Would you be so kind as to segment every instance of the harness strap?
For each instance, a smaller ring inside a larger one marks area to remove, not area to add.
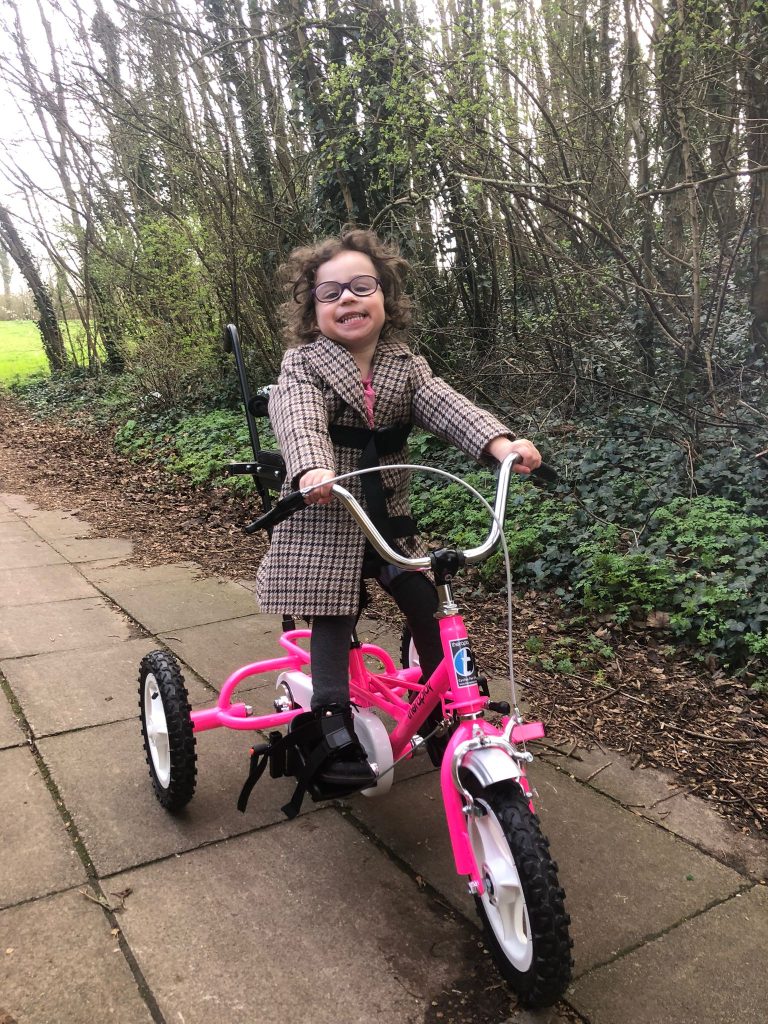
[[[343,426],[332,424],[329,428],[330,440],[341,447],[361,450],[357,468],[368,469],[380,465],[380,457],[394,454],[403,448],[411,431],[411,424],[372,429]],[[409,516],[390,517],[387,510],[386,499],[379,474],[369,473],[361,477],[361,486],[370,516],[379,531],[390,544],[398,537],[411,536],[417,532],[416,522]]]
[[[314,722],[307,722],[302,726],[284,735],[276,732],[270,734],[270,742],[251,747],[249,774],[244,784],[237,802],[237,808],[241,813],[245,812],[251,793],[256,784],[262,776],[269,762],[271,756],[285,752],[294,747],[303,739],[308,728],[313,726]]]
[[[323,732],[320,724],[310,711],[310,718],[286,734],[274,733],[270,735],[270,742],[252,747],[251,752],[249,772],[237,802],[237,809],[244,813],[253,788],[262,776],[271,756],[298,746],[310,738],[316,743],[311,753],[303,761],[302,769],[296,774],[297,785],[290,801],[281,808],[288,819],[294,819],[299,813],[306,793],[315,776],[330,755],[355,742],[346,725],[334,725]]]
[[[237,808],[241,813],[245,812],[249,798],[253,789],[265,771],[273,745],[272,743],[252,747],[251,751],[249,773],[237,801]]]

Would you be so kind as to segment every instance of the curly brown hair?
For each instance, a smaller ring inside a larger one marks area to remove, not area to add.
[[[383,241],[373,231],[345,226],[339,236],[326,238],[312,245],[295,249],[278,271],[287,299],[281,307],[284,323],[284,339],[288,347],[314,340],[319,333],[315,317],[315,303],[311,293],[319,267],[345,250],[363,253],[371,259],[380,280],[384,299],[385,319],[382,337],[391,332],[404,330],[411,325],[412,302],[404,292],[404,278],[410,267],[395,245]]]

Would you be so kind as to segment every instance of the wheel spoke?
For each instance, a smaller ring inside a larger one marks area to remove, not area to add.
[[[170,750],[168,735],[167,731],[157,731],[152,739],[158,752],[159,757],[166,758]]]
[[[519,944],[523,946],[528,942],[529,934],[525,905],[521,890],[517,887],[512,891],[502,889],[498,895],[497,910],[504,938],[507,942]]]
[[[163,738],[164,736],[167,743],[168,733],[166,722],[157,722],[154,718],[147,721],[147,733],[150,739]]]

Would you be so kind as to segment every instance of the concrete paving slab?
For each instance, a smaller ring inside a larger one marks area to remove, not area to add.
[[[569,996],[569,1001],[594,1024],[659,1024],[690,1024],[695,1021],[710,1024],[764,1024],[768,1010],[768,974],[765,961],[765,950],[768,943],[768,889],[760,885],[707,911],[618,960],[591,973],[577,982]]]
[[[66,537],[50,538],[48,543],[68,561],[74,563],[85,563],[98,560],[109,559],[120,559],[130,557],[133,552],[133,543],[127,539],[111,538],[97,538],[81,539]]]
[[[606,755],[596,749],[590,750],[577,748],[578,759],[555,756],[552,760],[554,766],[583,781],[592,776],[591,785],[668,830],[692,843],[734,869],[755,879],[768,879],[768,843],[763,839],[746,836],[731,825],[705,801],[686,792],[687,787],[671,774],[649,768],[633,770],[631,760],[613,751]]]
[[[120,919],[123,929],[167,1021],[182,1020],[187,1024],[240,1024],[243,1020],[308,1021],[318,1024],[368,1024],[372,1021],[403,1024],[450,1017],[444,1010],[446,992],[457,1002],[477,978],[477,946],[460,921],[422,897],[413,881],[335,812],[327,811],[120,875],[110,880],[110,887],[132,890]],[[484,1024],[505,1019],[499,1010],[512,1002],[503,990],[490,991],[485,960],[482,990],[474,993],[476,1012],[460,1019]],[[243,983],[243,964],[255,982],[250,992]]]
[[[543,1010],[526,1010],[515,1008],[503,1022],[503,1024],[574,1024],[574,1016],[565,1009],[563,1014],[559,1013],[557,1008],[550,1008]]]
[[[95,570],[100,570],[113,567],[122,564],[125,560],[124,556],[110,558],[100,558],[90,561],[77,563],[77,568],[86,579],[89,579],[88,571],[92,569]]]
[[[280,617],[256,614],[232,620],[165,632],[159,634],[161,640],[201,677],[218,690],[230,674],[241,666],[262,660],[281,656],[285,653],[278,643],[282,630]]]
[[[22,495],[6,492],[0,492],[0,501],[16,514],[22,517],[33,514],[38,511],[38,508]]]
[[[142,572],[131,568],[130,575],[136,580],[126,585],[102,582],[98,584],[99,589],[122,607],[149,631],[156,634],[172,630],[253,615],[255,606],[252,595],[237,584],[226,580],[210,577],[198,579],[189,574],[187,578],[178,578],[163,582],[151,581],[148,586],[141,583]]]
[[[530,773],[538,792],[537,807],[567,894],[567,906],[573,920],[572,931],[577,974],[606,960],[620,951],[733,893],[747,883],[743,877],[597,793],[540,764]],[[350,811],[458,908],[474,917],[474,906],[464,894],[464,882],[455,875],[444,818],[437,774],[406,780],[380,801],[353,798]]]
[[[40,605],[11,607],[4,611],[0,625],[0,659],[13,658],[52,651],[80,649],[95,646],[105,646],[131,638],[131,628],[126,618],[110,607],[101,598],[87,598]]]
[[[64,510],[55,510],[53,511],[36,511],[27,517],[27,522],[34,531],[45,540],[51,540],[63,538],[87,538],[93,530],[91,524]]]
[[[541,764],[532,775],[537,789],[537,806],[544,827],[560,864],[560,877],[569,895],[569,908],[574,920],[573,932],[577,945],[577,972],[613,956],[616,952],[672,926],[676,922],[745,887],[746,878],[591,789],[575,783]]]
[[[0,545],[23,542],[33,543],[41,539],[27,524],[27,523],[11,513],[7,513],[9,517],[6,521],[0,520]]]
[[[0,749],[4,749],[9,747],[26,745],[26,738],[20,727],[19,722],[4,694],[0,694]]]
[[[36,1024],[78,1024],[108,1020],[117,1024],[151,1024],[152,1017],[140,995],[136,982],[111,931],[109,922],[99,907],[75,890],[0,912],[0,1021]]]
[[[43,540],[17,540],[11,543],[0,544],[0,570],[22,568],[65,563],[66,559]]]
[[[138,719],[50,737],[40,741],[38,747],[67,806],[100,876],[286,819],[279,808],[291,797],[294,784],[289,780],[272,780],[266,775],[252,793],[246,815],[236,810],[236,802],[248,771],[251,734],[218,729],[198,735],[198,790],[188,807],[176,817],[168,814],[154,798],[142,744]],[[307,800],[307,810],[317,806]]]
[[[0,907],[6,907],[24,900],[49,894],[86,881],[86,874],[66,831],[52,797],[39,773],[34,757],[29,749],[15,748],[0,751],[0,821],[2,825],[2,870],[0,874]]]
[[[79,571],[92,582],[106,590],[111,588],[128,589],[139,585],[148,586],[156,583],[160,584],[183,579],[197,579],[203,575],[202,569],[193,562],[183,562],[151,566],[127,565],[106,565],[97,563],[85,563]]]
[[[83,578],[73,566],[64,563],[14,569],[0,569],[0,608],[24,605],[32,605],[97,596],[96,590]]]
[[[106,648],[57,652],[0,662],[0,667],[16,697],[36,737],[122,720],[138,718],[138,680],[139,664],[143,656],[160,646],[153,636],[117,643]],[[193,672],[182,666],[191,703],[195,705],[212,703],[215,697]]]

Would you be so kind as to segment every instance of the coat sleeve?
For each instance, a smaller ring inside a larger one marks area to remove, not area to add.
[[[480,408],[452,388],[442,379],[434,375],[425,359],[419,356],[413,356],[414,387],[412,410],[414,423],[455,446],[477,460],[483,459],[483,449],[494,437],[503,436],[514,439],[515,435],[496,417]]]
[[[326,468],[335,471],[336,463],[328,428],[328,415],[320,381],[306,365],[300,349],[290,349],[285,354],[277,384],[270,393],[269,404],[270,420],[287,468],[287,480],[295,490],[301,476],[312,468]]]

